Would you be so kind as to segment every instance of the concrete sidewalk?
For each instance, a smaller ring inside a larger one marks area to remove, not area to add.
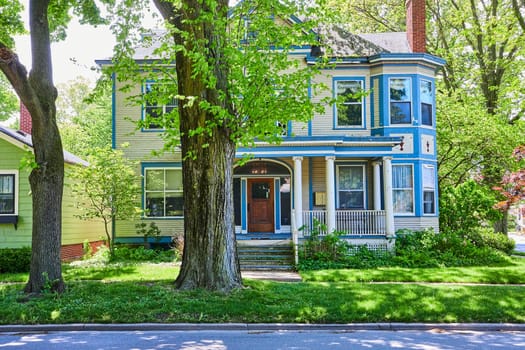
[[[168,324],[145,323],[141,324],[53,324],[31,325],[0,325],[0,333],[24,333],[70,331],[215,331],[236,331],[259,332],[288,331],[297,331],[304,332],[313,331],[336,332],[350,332],[363,330],[380,331],[400,331],[404,330],[425,331],[466,331],[489,332],[525,332],[525,324],[508,323],[502,324],[480,323],[362,323],[340,324],[270,324],[262,323],[258,324],[242,323],[212,323],[208,324],[182,323]]]
[[[302,280],[301,276],[297,272],[291,271],[274,271],[276,270],[268,271],[258,271],[242,270],[241,273],[242,278],[265,280],[281,282],[301,282]]]

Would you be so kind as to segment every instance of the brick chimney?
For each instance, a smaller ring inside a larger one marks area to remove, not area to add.
[[[425,0],[406,0],[406,28],[407,36],[412,52],[417,53],[426,53],[426,17]]]
[[[32,130],[32,119],[30,114],[25,105],[20,101],[20,116],[19,129],[24,132],[28,134],[31,134]]]

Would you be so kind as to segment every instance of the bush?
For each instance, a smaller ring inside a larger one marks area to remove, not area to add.
[[[31,258],[31,247],[24,247],[22,248],[8,248],[0,249],[0,273],[8,273],[29,272],[30,268]]]
[[[498,233],[489,228],[478,228],[465,233],[464,232],[465,237],[471,241],[475,245],[481,248],[486,247],[498,250],[503,252],[509,255],[514,251],[515,247],[515,241],[511,239],[503,233]]]
[[[164,250],[150,249],[146,249],[142,246],[136,247],[116,246],[114,250],[112,261],[141,261],[164,262],[172,262],[176,260],[176,255],[174,249]]]

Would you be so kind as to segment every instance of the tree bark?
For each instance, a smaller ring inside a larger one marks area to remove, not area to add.
[[[30,0],[30,21],[32,60],[32,69],[28,78],[26,68],[18,61],[18,57],[6,47],[0,44],[0,68],[5,74],[20,98],[30,112],[32,120],[32,139],[36,166],[32,171],[29,178],[32,194],[33,223],[32,230],[32,253],[29,280],[25,288],[25,293],[39,293],[44,290],[62,292],[65,287],[62,277],[60,254],[61,244],[61,217],[64,174],[64,159],[61,141],[56,121],[56,113],[55,102],[57,95],[56,89],[53,84],[50,38],[47,14],[49,1]]]
[[[181,144],[183,163],[184,210],[184,248],[181,269],[175,283],[178,289],[191,289],[202,288],[227,292],[242,286],[241,274],[237,256],[233,212],[233,165],[235,154],[235,143],[231,140],[229,129],[216,113],[202,107],[199,102],[204,101],[232,114],[233,108],[228,98],[228,65],[223,58],[223,54],[228,6],[228,0],[220,0],[216,2],[216,9],[207,7],[208,2],[192,0],[183,0],[181,10],[174,9],[172,3],[159,0],[153,0],[163,16],[183,33],[174,35],[175,43],[184,47],[185,51],[177,51],[176,66],[178,82],[178,94],[188,97],[195,97],[196,101],[190,104],[186,98],[179,105]],[[198,72],[193,52],[206,58],[208,72]],[[213,14],[213,20],[202,20],[203,14]],[[210,86],[209,73],[215,80],[215,86]],[[206,131],[194,133],[199,130]]]

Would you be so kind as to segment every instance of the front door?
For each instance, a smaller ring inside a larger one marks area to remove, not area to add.
[[[273,178],[261,178],[259,179],[248,179],[248,232],[274,232],[274,188],[273,184],[274,182]]]

